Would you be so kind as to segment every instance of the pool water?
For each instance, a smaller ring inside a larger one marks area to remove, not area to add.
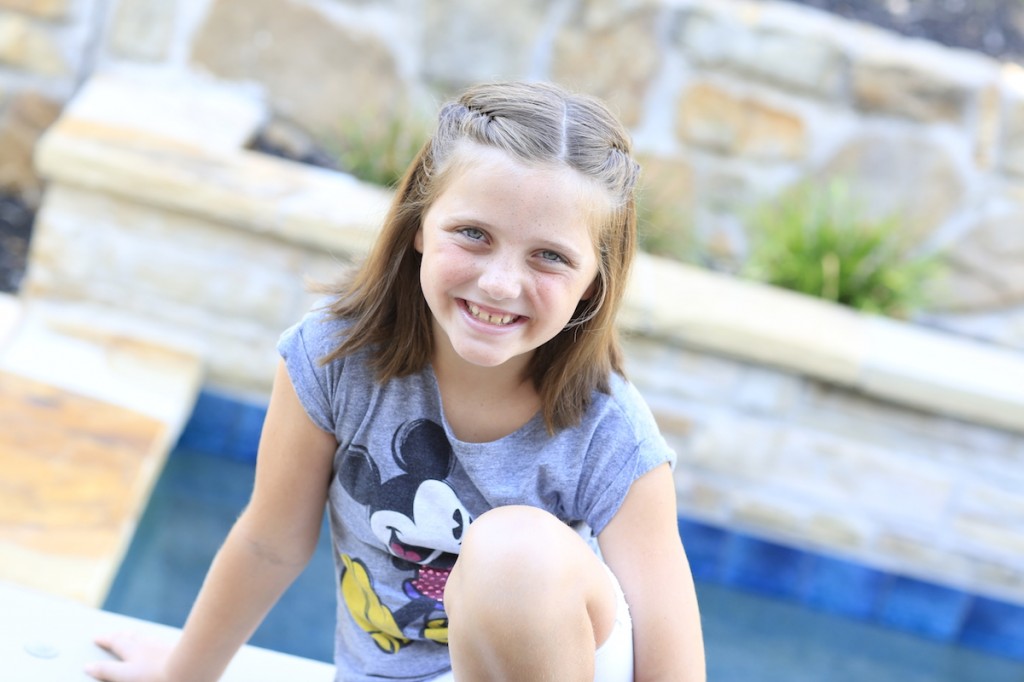
[[[809,609],[801,605],[703,581],[697,581],[708,661],[708,679],[714,682],[1024,682],[1024,663]],[[254,476],[253,464],[180,449],[170,456],[104,607],[108,610],[175,626],[182,626],[211,560],[248,499]],[[331,661],[335,612],[334,574],[326,525],[311,564],[277,604],[251,640],[252,644],[319,660]]]

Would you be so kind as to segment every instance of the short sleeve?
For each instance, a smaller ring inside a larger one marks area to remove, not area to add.
[[[277,349],[284,361],[286,369],[302,405],[313,422],[324,431],[335,433],[335,423],[332,396],[336,386],[332,379],[340,371],[341,359],[324,366],[320,359],[328,354],[338,342],[339,323],[331,321],[323,310],[313,310],[294,325],[283,332],[278,340]]]
[[[582,498],[580,502],[584,518],[596,534],[601,532],[621,506],[633,482],[661,464],[667,463],[674,468],[677,455],[664,439],[648,406],[634,386],[622,380],[615,387],[605,416],[597,428],[588,456],[580,491]]]

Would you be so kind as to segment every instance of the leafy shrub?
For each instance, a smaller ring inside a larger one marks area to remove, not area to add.
[[[637,201],[638,248],[648,253],[669,258],[688,263],[699,263],[701,259],[692,226],[692,221],[680,210],[657,200],[646,193],[639,193]]]
[[[915,254],[906,233],[895,218],[869,219],[863,217],[842,183],[833,183],[824,188],[811,185],[800,186],[755,210],[750,226],[750,253],[742,272],[747,277],[849,306],[862,311],[902,318],[930,303],[933,279],[942,268],[939,256]]]
[[[345,125],[335,145],[340,168],[364,181],[388,187],[394,187],[429,136],[426,124],[416,120],[393,117],[382,120],[365,120]]]

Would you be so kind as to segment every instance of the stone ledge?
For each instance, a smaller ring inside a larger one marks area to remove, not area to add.
[[[748,361],[766,364],[813,377],[894,402],[1016,432],[1024,432],[1024,358],[1017,353],[899,321],[864,314],[814,298],[641,254],[636,264],[620,320],[625,329]]]

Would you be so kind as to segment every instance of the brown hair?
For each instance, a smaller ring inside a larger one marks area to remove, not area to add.
[[[401,180],[378,239],[366,260],[351,278],[331,292],[338,295],[328,310],[352,323],[341,342],[322,362],[327,363],[364,348],[369,349],[378,380],[384,381],[420,371],[429,362],[433,348],[431,315],[419,283],[420,254],[413,248],[414,238],[430,205],[445,188],[448,163],[459,144],[465,140],[500,149],[523,163],[571,167],[607,190],[611,206],[594,232],[599,260],[594,294],[580,305],[566,328],[535,351],[527,370],[541,398],[543,414],[549,433],[579,422],[594,390],[609,391],[610,372],[624,372],[614,323],[636,248],[635,187],[640,168],[632,156],[628,133],[601,101],[546,83],[509,82],[478,85],[441,108],[435,133],[420,151]]]

